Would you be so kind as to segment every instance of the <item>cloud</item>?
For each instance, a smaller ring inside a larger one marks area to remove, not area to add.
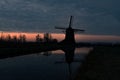
[[[39,3],[27,0],[0,0],[0,10],[7,11],[9,11],[18,12],[16,11],[21,12],[28,12],[26,11],[33,12],[41,12],[45,13],[52,9],[52,7],[44,3],[39,1]]]
[[[75,17],[73,25],[76,28],[85,28],[89,33],[98,34],[113,34],[120,35],[119,31],[120,22],[119,24],[120,18],[120,11],[118,7],[120,7],[119,4],[120,1],[119,0],[113,1],[115,0],[91,0],[93,1],[87,0],[0,0],[0,30],[12,30],[37,31],[44,30],[42,31],[49,30],[48,31],[52,30],[53,27],[58,25],[59,26],[68,26],[69,18],[70,15],[76,16]],[[51,28],[50,29],[50,30],[47,29]],[[109,31],[108,29],[109,27]]]

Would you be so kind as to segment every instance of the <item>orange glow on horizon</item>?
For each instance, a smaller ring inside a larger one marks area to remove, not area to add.
[[[120,43],[120,36],[106,35],[92,35],[80,34],[76,34],[75,36],[76,42],[85,41],[119,41]],[[28,41],[35,41],[36,35],[38,34],[42,37],[40,38],[43,38],[44,33],[27,33],[23,32],[25,33],[19,32],[2,32],[0,35],[0,37],[3,36],[3,38],[6,38],[8,34],[12,37],[15,36],[17,36],[18,39],[20,35],[26,35],[27,42]],[[56,40],[61,41],[65,38],[65,34],[61,33],[49,33],[51,34],[53,39],[58,39]]]
[[[83,34],[85,35],[81,34],[83,35],[76,34],[76,37],[77,41],[109,41],[107,42],[112,41],[119,41],[120,43],[120,36],[110,35],[87,35]]]

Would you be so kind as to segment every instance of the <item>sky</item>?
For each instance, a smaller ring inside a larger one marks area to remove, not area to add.
[[[111,42],[115,43],[119,42],[120,44],[120,36],[110,35],[98,35],[84,34],[76,34],[75,37],[76,42]],[[2,39],[6,39],[4,40],[8,39],[8,35],[10,35],[12,39],[15,35],[17,38],[18,40],[20,36],[21,35],[25,35],[26,36],[26,40],[28,41],[32,41],[32,42],[36,41],[36,37],[38,34],[36,33],[34,33],[30,32],[32,33],[26,32],[27,33],[19,32],[4,32],[4,34],[3,32],[1,36],[0,34],[0,38],[2,35]],[[61,41],[65,38],[65,34],[61,33],[51,33],[52,40],[53,39],[57,39],[59,43]],[[44,37],[44,33],[39,33],[39,36],[43,39]]]
[[[68,27],[69,19],[69,18],[72,14],[74,16],[73,23],[73,28],[77,28],[81,29],[81,28],[86,30],[85,34],[89,34],[108,35],[120,35],[120,9],[119,9],[120,7],[119,2],[120,4],[120,0],[0,0],[0,31],[6,31],[25,32],[62,32],[59,30],[55,30],[54,27],[57,26],[64,27]]]

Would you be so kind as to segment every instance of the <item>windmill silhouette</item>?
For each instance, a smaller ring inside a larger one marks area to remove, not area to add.
[[[75,44],[75,38],[74,33],[80,31],[80,32],[84,32],[86,30],[80,29],[74,29],[72,28],[73,16],[70,16],[70,19],[68,28],[60,27],[54,27],[57,29],[65,30],[65,39],[59,43],[66,44]]]

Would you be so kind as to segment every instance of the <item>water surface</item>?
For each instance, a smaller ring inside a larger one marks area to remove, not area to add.
[[[61,50],[46,52],[39,53],[28,55],[11,58],[3,59],[0,60],[0,80],[68,80],[70,77],[70,73],[68,72],[71,72],[71,77],[73,78],[79,67],[81,63],[81,60],[84,60],[86,55],[88,54],[91,49],[92,48],[76,48],[74,52],[75,52],[74,56],[74,60],[72,61],[70,65],[70,70],[68,64],[66,61],[65,57],[65,53]],[[77,62],[74,62],[75,61]]]

